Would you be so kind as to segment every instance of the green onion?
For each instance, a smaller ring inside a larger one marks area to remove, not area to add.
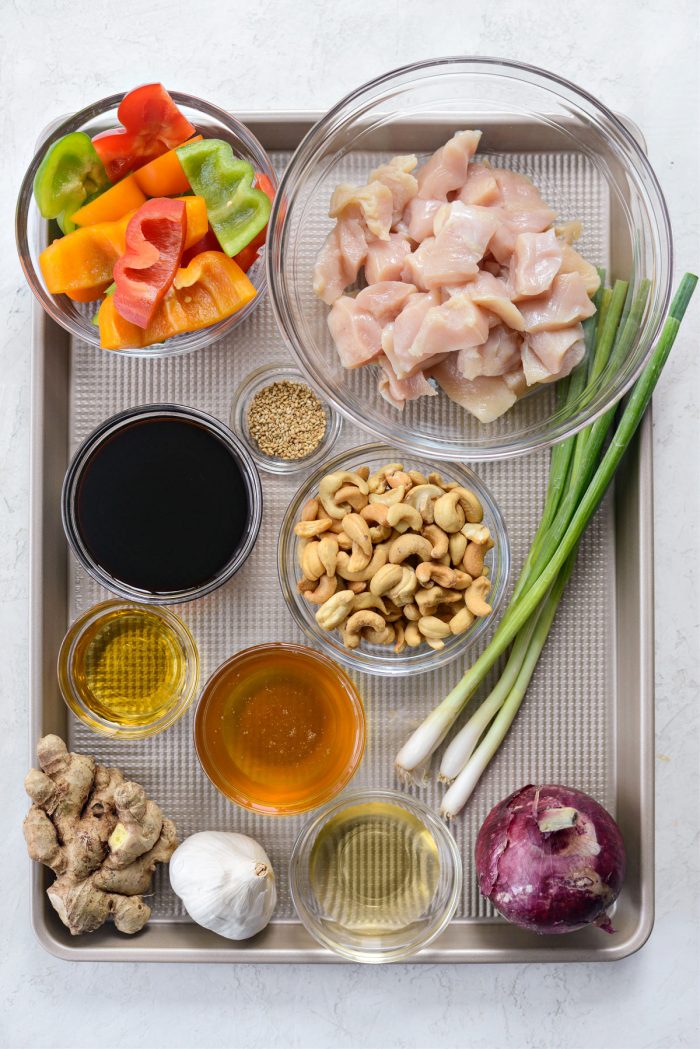
[[[466,729],[459,745],[456,737],[450,758],[441,769],[444,778],[458,777],[447,795],[450,812],[459,811],[454,800],[468,795],[501,742],[519,708],[547,636],[564,587],[574,563],[575,553],[584,529],[603,498],[622,457],[640,423],[676,337],[681,321],[699,278],[686,274],[672,303],[670,312],[650,359],[632,391],[608,450],[600,459],[601,449],[614,418],[614,407],[584,430],[563,443],[568,447],[560,453],[552,453],[550,478],[544,514],[545,527],[540,526],[507,610],[486,649],[438,707],[432,711],[399,752],[396,761],[398,775],[409,778],[426,765],[490,669],[516,638],[504,675],[485,703],[486,712]],[[615,366],[623,360],[641,323],[649,292],[648,282],[643,282],[625,317],[627,286],[619,281],[611,295],[601,297],[601,310],[589,375],[597,379],[606,365]],[[477,730],[483,731],[492,713],[497,718],[476,752],[471,756]],[[566,390],[567,404],[580,394],[571,379]],[[460,761],[466,761],[463,780],[458,772]]]

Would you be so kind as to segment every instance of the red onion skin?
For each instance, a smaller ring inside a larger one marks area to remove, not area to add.
[[[475,856],[480,890],[506,919],[521,927],[540,934],[556,934],[577,930],[595,922],[607,931],[614,932],[605,912],[618,896],[623,882],[626,863],[624,844],[617,824],[606,810],[587,794],[559,785],[527,785],[496,805],[484,821],[477,838]],[[537,820],[546,810],[571,807],[577,811],[578,817],[573,827],[547,833],[541,832]]]

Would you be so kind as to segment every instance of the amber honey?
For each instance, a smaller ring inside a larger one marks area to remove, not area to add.
[[[363,706],[349,678],[330,659],[301,646],[272,643],[243,651],[220,667],[206,685],[196,711],[195,740],[201,764],[214,785],[230,799],[248,808],[273,814],[300,812],[331,799],[348,782],[360,762],[364,748],[365,728]]]

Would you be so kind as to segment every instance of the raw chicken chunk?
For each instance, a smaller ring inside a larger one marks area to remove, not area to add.
[[[373,238],[367,242],[367,255],[364,267],[365,277],[369,285],[382,281],[396,281],[400,279],[406,256],[411,252],[411,245],[408,238],[397,233],[389,233],[389,240],[381,240]]]
[[[490,423],[506,412],[516,402],[518,395],[503,376],[493,377],[481,376],[471,380],[465,379],[459,371],[455,354],[450,354],[442,363],[432,370],[432,374],[449,398],[463,407],[483,423]]]
[[[428,238],[410,255],[406,257],[402,278],[414,282],[419,288],[428,289],[453,284],[462,284],[478,274],[478,263],[485,253],[488,244],[498,225],[498,220],[491,209],[456,202],[444,205],[437,211],[434,220],[434,237]]]
[[[411,294],[392,326],[391,339],[382,343],[384,352],[388,358],[397,377],[401,379],[411,376],[416,370],[430,365],[431,361],[418,361],[410,352],[422,323],[430,309],[441,304],[438,292],[424,293]]]
[[[501,375],[519,366],[521,359],[521,341],[518,335],[503,325],[498,325],[490,331],[487,341],[477,346],[462,349],[458,352],[457,368],[463,377],[471,380],[482,375],[489,376]]]
[[[449,353],[486,342],[489,332],[489,326],[486,314],[475,305],[469,294],[463,293],[453,297],[443,304],[429,309],[422,322],[409,352],[414,359],[423,361],[442,353]]]
[[[442,147],[435,152],[417,171],[418,196],[427,200],[432,199],[446,201],[448,193],[459,190],[466,181],[469,163],[477,150],[482,132],[466,130],[458,132]]]
[[[379,166],[370,173],[369,183],[377,181],[383,184],[391,191],[393,200],[393,209],[392,222],[395,223],[399,221],[408,202],[416,196],[418,189],[417,179],[411,174],[417,166],[417,158],[413,155],[395,157],[387,163]]]
[[[484,164],[472,162],[468,167],[467,177],[457,196],[458,200],[466,204],[485,206],[493,205],[501,200],[500,193],[493,171],[490,167]]]
[[[588,295],[593,296],[600,286],[600,277],[596,268],[585,260],[579,253],[564,241],[562,245],[563,258],[560,273],[568,273],[575,272],[579,274],[583,281]]]
[[[356,297],[342,296],[334,303],[328,318],[328,324],[343,366],[349,368],[361,367],[382,353],[382,328],[393,321],[400,311],[407,298],[415,291],[415,287],[399,282],[382,282],[365,288]]]
[[[585,353],[583,325],[579,324],[557,331],[545,331],[526,335],[522,350],[523,369],[529,386],[539,382],[549,382],[569,374],[572,369],[582,360]]]
[[[530,332],[551,331],[569,327],[587,318],[595,313],[595,307],[589,297],[582,277],[577,273],[564,273],[555,278],[549,291],[545,295],[519,303],[519,309],[525,321],[525,331]]]
[[[355,218],[348,218],[338,222],[326,239],[317,259],[314,269],[313,288],[315,294],[325,302],[330,305],[356,280],[359,272],[367,257],[367,245],[365,231],[360,221]]]
[[[413,240],[419,243],[433,234],[433,224],[435,215],[444,202],[437,200],[426,200],[416,197],[407,204],[402,221],[408,236]]]
[[[464,288],[475,303],[494,314],[503,322],[516,331],[523,331],[525,327],[525,321],[518,307],[510,299],[507,283],[484,270],[479,272],[476,279]]]
[[[563,258],[562,244],[557,240],[554,230],[541,233],[522,233],[517,235],[510,267],[510,276],[514,293],[513,298],[532,297],[545,293],[550,287],[554,278],[561,269]]]
[[[342,184],[337,187],[332,195],[329,214],[333,218],[361,217],[370,233],[381,240],[388,240],[393,218],[393,195],[390,189],[380,181],[374,181],[363,187],[356,187],[349,184]]]
[[[379,380],[378,389],[383,398],[399,410],[403,410],[406,401],[413,400],[423,396],[436,396],[437,392],[433,385],[428,381],[424,373],[420,370],[410,377],[401,379],[397,377],[389,360],[384,355],[377,359],[382,371]]]

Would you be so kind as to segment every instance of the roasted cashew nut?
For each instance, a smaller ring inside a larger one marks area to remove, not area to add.
[[[398,487],[387,491],[383,493],[375,493],[370,495],[369,500],[371,505],[379,504],[388,507],[398,504],[402,502],[406,493],[405,486],[401,485]]]
[[[387,514],[387,524],[401,533],[406,532],[409,528],[415,531],[420,531],[423,525],[422,518],[418,510],[405,503],[399,503],[389,507]]]
[[[386,564],[388,560],[388,551],[389,543],[382,543],[375,546],[370,562],[364,570],[357,572],[353,572],[348,568],[349,559],[348,554],[342,551],[339,552],[336,567],[336,573],[349,581],[366,582],[372,579],[378,570]]]
[[[354,485],[346,485],[339,489],[335,496],[336,505],[341,505],[346,502],[356,513],[368,505],[368,496],[362,492]]]
[[[415,571],[408,566],[403,565],[394,567],[401,567],[401,576],[398,582],[388,591],[387,596],[398,608],[402,608],[406,605],[411,603],[418,587],[418,582]]]
[[[429,484],[417,485],[408,491],[405,501],[419,511],[425,524],[431,524],[434,520],[434,502],[444,494],[442,489],[437,486]]]
[[[449,537],[437,524],[430,524],[423,527],[422,535],[430,541],[432,545],[431,557],[435,559],[441,559],[448,553],[449,547]]]
[[[492,612],[492,607],[485,601],[491,589],[491,583],[489,579],[483,575],[475,579],[465,594],[465,606],[476,616],[482,617],[488,615]]]
[[[450,629],[453,635],[457,635],[462,633],[468,629],[474,621],[475,617],[465,605],[449,620]]]
[[[427,639],[439,640],[451,636],[451,630],[449,624],[445,623],[441,620],[434,616],[423,616],[418,622],[418,628],[421,634]]]
[[[449,551],[451,563],[456,567],[460,565],[463,560],[467,545],[467,537],[460,531],[449,536]]]
[[[483,518],[483,509],[481,503],[473,492],[462,487],[456,487],[442,495],[435,503],[434,511],[435,521],[445,532],[452,533],[460,531],[464,526],[466,522],[473,523],[480,522]]]
[[[373,547],[369,531],[369,527],[365,519],[359,513],[349,513],[343,519],[343,530],[348,537],[356,544],[369,560],[372,554]]]
[[[325,476],[321,481],[319,487],[319,499],[328,516],[334,519],[341,519],[352,509],[347,503],[338,505],[335,500],[335,495],[344,484],[351,484],[357,487],[361,493],[368,494],[367,482],[358,474],[347,471],[338,471]]]
[[[301,564],[304,576],[309,579],[314,580],[318,580],[321,576],[325,574],[325,569],[319,555],[319,549],[320,543],[317,541],[310,541],[304,548],[301,555]]]
[[[367,554],[357,543],[353,542],[351,554],[348,563],[348,570],[352,575],[363,570],[367,567],[371,559],[371,553]]]
[[[417,622],[408,622],[404,631],[404,639],[406,644],[411,648],[418,647],[423,642],[423,638],[418,628]]]
[[[406,646],[405,637],[405,629],[401,622],[394,623],[395,637],[394,651],[397,655],[403,652]]]
[[[397,488],[402,486],[406,492],[412,485],[412,481],[408,473],[402,470],[399,470],[387,476],[386,480],[390,488]]]
[[[391,542],[389,549],[389,561],[393,564],[400,564],[412,555],[418,557],[420,561],[427,561],[431,558],[432,544],[422,536],[412,533],[406,533]]]
[[[337,558],[339,550],[339,543],[337,537],[329,534],[323,536],[319,541],[319,545],[318,556],[325,570],[325,574],[331,577],[335,576]]]
[[[421,616],[421,612],[415,602],[412,602],[402,607],[404,618],[410,622],[417,622]]]
[[[383,615],[387,615],[387,608],[385,603],[382,598],[371,593],[366,592],[355,595],[352,607],[353,612],[368,609],[372,609],[382,613]]]
[[[317,611],[315,615],[316,622],[323,630],[332,631],[343,623],[352,609],[355,596],[350,590],[341,590],[332,595]]]
[[[421,562],[414,571],[419,583],[423,586],[429,586],[434,583],[444,588],[462,590],[466,589],[472,582],[472,576],[446,565],[436,564],[430,562]]]
[[[420,471],[414,470],[409,470],[408,475],[411,481],[414,486],[423,485],[428,484],[428,479]]]
[[[360,512],[360,516],[370,524],[386,525],[388,516],[388,508],[382,504],[374,503],[366,506]]]
[[[380,568],[370,581],[369,588],[371,593],[378,597],[382,596],[387,593],[394,587],[400,583],[402,576],[402,569],[401,565],[395,564],[386,564]]]
[[[298,522],[294,527],[294,532],[298,537],[307,539],[315,537],[330,529],[332,522],[331,518],[326,517],[317,520],[303,521]]]
[[[318,500],[314,498],[310,498],[304,505],[301,511],[300,518],[302,522],[315,520],[318,516],[319,504]]]
[[[381,493],[385,492],[388,485],[387,479],[387,475],[392,474],[398,471],[403,471],[403,464],[399,463],[391,463],[386,464],[368,478],[368,487],[370,493]]]
[[[352,591],[355,595],[359,595],[366,591],[367,587],[367,583],[364,581],[347,581],[347,588]]]
[[[375,611],[367,609],[355,612],[348,618],[343,631],[343,639],[346,646],[350,648],[358,648],[361,638],[361,631],[368,630],[380,635],[386,631],[386,624],[384,618]]]
[[[469,541],[474,542],[480,545],[486,544],[490,539],[490,532],[487,526],[482,523],[471,523],[467,522],[461,530],[461,534]]]
[[[337,579],[324,574],[319,579],[316,589],[305,593],[305,597],[311,602],[315,604],[322,605],[335,594],[337,587]]]
[[[482,574],[484,566],[484,558],[486,550],[485,545],[479,545],[473,542],[469,542],[463,560],[463,565],[464,571],[469,573],[472,577],[476,578]]]

